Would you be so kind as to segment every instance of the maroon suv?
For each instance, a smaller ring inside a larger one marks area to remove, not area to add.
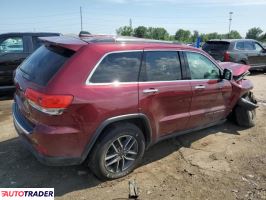
[[[56,37],[42,38],[46,43],[24,61],[16,71],[14,80],[16,85],[15,102],[13,106],[13,114],[14,122],[17,132],[33,153],[42,162],[49,165],[73,165],[80,164],[87,160],[90,168],[98,177],[111,179],[121,177],[129,173],[141,162],[145,149],[161,140],[215,125],[224,121],[231,112],[238,124],[249,127],[254,125],[256,102],[251,93],[252,83],[243,77],[248,74],[249,66],[231,63],[218,63],[207,54],[201,50],[186,46],[158,41],[107,36],[95,36],[81,39],[60,36]]]

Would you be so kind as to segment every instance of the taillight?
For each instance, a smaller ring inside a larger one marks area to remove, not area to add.
[[[224,54],[224,61],[230,61],[230,56],[229,52],[226,51]]]
[[[49,95],[38,92],[32,89],[28,88],[25,93],[26,98],[27,98],[30,105],[40,111],[51,115],[57,115],[62,114],[63,111],[72,103],[73,97],[72,95]]]

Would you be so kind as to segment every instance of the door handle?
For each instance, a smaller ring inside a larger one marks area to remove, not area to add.
[[[147,89],[143,90],[143,93],[145,94],[152,93],[156,93],[160,91],[158,89],[150,88],[151,89]]]
[[[198,89],[205,89],[207,87],[203,85],[198,85],[193,88]]]

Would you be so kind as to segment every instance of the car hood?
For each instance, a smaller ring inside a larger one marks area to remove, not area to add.
[[[248,65],[235,63],[229,62],[219,62],[219,66],[224,69],[226,68],[232,70],[233,76],[239,76],[247,72],[250,68],[250,66]]]

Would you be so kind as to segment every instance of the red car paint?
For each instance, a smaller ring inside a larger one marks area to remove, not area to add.
[[[233,75],[235,76],[239,76],[244,73],[248,71],[250,68],[250,66],[248,65],[235,63],[229,62],[219,62],[220,67],[224,68],[222,69],[226,68],[232,70]]]
[[[224,80],[197,80],[191,81],[189,78],[184,80],[173,82],[140,82],[124,84],[90,85],[85,84],[88,77],[101,58],[107,53],[116,51],[153,50],[173,50],[181,52],[188,51],[198,52],[206,56],[214,63],[224,68],[231,68],[234,74],[238,75],[248,70],[248,67],[244,65],[241,66],[230,63],[218,63],[214,60],[206,53],[201,50],[186,46],[174,44],[135,42],[123,43],[109,42],[88,43],[76,38],[56,37],[43,38],[48,45],[60,46],[66,48],[76,51],[75,53],[63,66],[45,86],[38,85],[23,77],[20,69],[16,69],[15,82],[17,89],[15,96],[15,101],[19,111],[32,126],[32,132],[29,134],[25,134],[17,127],[19,134],[28,141],[37,153],[50,158],[75,158],[76,160],[67,164],[78,164],[82,162],[88,154],[94,143],[95,135],[108,119],[138,113],[147,116],[148,126],[145,132],[147,146],[155,143],[161,139],[172,135],[177,132],[184,132],[213,124],[226,118],[233,108],[239,98],[253,87],[250,81],[244,80],[239,82]],[[29,88],[45,95],[70,95],[74,97],[72,102],[62,114],[51,116],[39,111],[28,105],[25,93]],[[143,90],[157,88],[159,92],[155,94],[143,94]],[[206,89],[194,89],[199,85],[203,85]],[[58,163],[63,165],[68,163],[63,163],[58,161]]]

